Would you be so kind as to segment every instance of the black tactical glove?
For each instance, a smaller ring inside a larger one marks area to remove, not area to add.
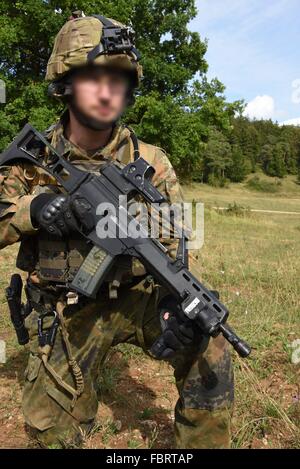
[[[94,219],[91,206],[86,200],[76,197],[60,194],[62,195],[43,193],[32,200],[30,208],[30,213],[33,226],[37,228],[42,228],[52,235],[61,238],[68,235],[73,232],[90,231],[94,226]]]
[[[208,343],[204,338],[196,324],[185,316],[174,297],[170,295],[163,298],[159,305],[159,312],[162,331],[162,335],[155,341],[150,350],[150,352],[156,359],[170,359],[179,351],[189,346],[195,345],[199,345],[199,349],[204,341]],[[218,292],[212,291],[212,292],[218,299],[219,295]]]

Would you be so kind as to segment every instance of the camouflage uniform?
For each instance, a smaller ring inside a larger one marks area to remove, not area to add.
[[[27,319],[27,325],[30,331],[30,358],[25,374],[23,409],[26,423],[35,430],[36,437],[42,445],[58,444],[79,438],[82,430],[87,431],[92,426],[98,407],[98,403],[95,386],[110,347],[125,342],[142,347],[146,352],[161,333],[161,329],[157,313],[157,303],[165,293],[160,286],[145,281],[144,268],[136,261],[124,275],[116,299],[109,299],[107,284],[103,286],[95,301],[80,301],[78,305],[66,305],[63,312],[73,356],[80,368],[84,379],[84,389],[72,408],[72,399],[47,370],[42,362],[37,339],[37,322],[38,312],[34,311]],[[202,351],[191,346],[171,360],[174,371],[179,397],[175,411],[175,428],[176,444],[178,448],[225,448],[230,446],[230,416],[233,399],[233,376],[229,351],[222,336],[202,345]],[[43,292],[50,292],[57,302],[60,294],[54,288],[55,281],[72,277],[86,253],[79,240],[48,241],[44,239],[42,233],[32,227],[30,216],[30,205],[32,198],[43,191],[56,190],[55,182],[39,169],[25,165],[2,167],[0,183],[0,248],[21,240],[21,245],[16,266],[28,272],[30,280]],[[124,164],[133,160],[133,149],[127,128],[117,124],[108,146],[90,155],[63,137],[66,116],[46,134],[49,141],[75,165],[93,171],[106,161],[112,159]],[[142,156],[157,169],[153,182],[171,203],[181,200],[180,188],[173,169],[164,152],[159,148],[139,142]],[[65,382],[74,387],[74,380],[68,364],[64,342],[59,330],[49,361],[50,365]],[[197,262],[191,257],[191,270],[198,278]],[[169,251],[171,255],[175,245],[170,244]]]

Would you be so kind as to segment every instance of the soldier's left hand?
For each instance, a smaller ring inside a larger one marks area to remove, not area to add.
[[[197,341],[201,342],[201,335],[199,330],[192,321],[187,318],[185,319],[175,299],[170,295],[163,298],[159,305],[159,313],[162,332],[161,336],[155,341],[150,350],[151,354],[158,359],[167,359],[171,358],[179,351],[189,346],[193,345]]]

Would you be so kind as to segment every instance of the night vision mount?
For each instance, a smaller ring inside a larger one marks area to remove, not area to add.
[[[135,34],[132,28],[128,27],[122,27],[115,24],[111,21],[105,17],[101,15],[91,15],[98,19],[103,25],[103,30],[101,39],[99,44],[93,49],[88,53],[88,61],[90,62],[94,61],[96,57],[100,55],[109,54],[120,54],[124,53],[129,54],[131,53],[135,61],[139,61],[141,57],[140,52],[136,49],[135,44]]]

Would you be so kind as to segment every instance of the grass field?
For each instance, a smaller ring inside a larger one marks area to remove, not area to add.
[[[254,347],[252,358],[245,362],[235,357],[236,385],[236,411],[235,409],[233,447],[300,447],[299,431],[300,417],[300,365],[291,364],[293,349],[291,345],[300,335],[300,188],[292,178],[287,178],[282,184],[279,192],[271,195],[247,190],[244,184],[239,184],[226,189],[216,189],[206,186],[194,186],[186,188],[185,194],[187,199],[205,202],[206,212],[205,245],[200,255],[203,271],[203,279],[221,290],[224,302],[231,308],[231,320],[234,325]],[[208,208],[214,206],[226,206],[235,202],[251,209],[299,212],[299,215],[263,214],[246,212],[244,217],[231,216]]]
[[[300,448],[300,364],[292,363],[300,360],[300,348],[296,341],[300,336],[300,215],[252,213],[248,210],[237,215],[217,211],[211,207],[224,207],[234,203],[253,209],[294,212],[300,212],[300,186],[295,183],[295,178],[290,177],[285,179],[277,192],[273,194],[249,190],[245,184],[232,185],[228,188],[218,189],[198,184],[183,188],[186,199],[205,202],[205,244],[199,255],[203,279],[221,292],[222,301],[231,309],[231,323],[254,348],[251,359],[243,361],[234,354],[236,382],[236,401],[233,422],[232,448]],[[110,353],[99,384],[102,401],[99,411],[99,423],[92,435],[84,442],[87,448],[103,447],[112,448],[168,448],[172,446],[173,407],[177,397],[172,372],[166,364],[154,362],[140,353],[139,349],[123,345]],[[10,247],[1,252],[0,275],[0,338],[7,341],[7,363],[0,366],[0,421],[2,428],[0,436],[0,447],[29,447],[30,443],[25,432],[20,407],[21,388],[27,352],[17,345],[9,322],[3,293],[9,274],[13,269],[16,247]]]

